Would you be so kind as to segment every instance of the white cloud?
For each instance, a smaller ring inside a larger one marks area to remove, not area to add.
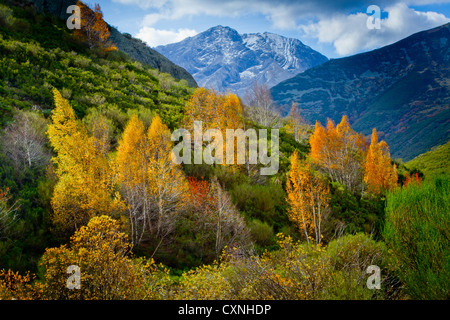
[[[154,8],[159,8],[163,6],[167,1],[165,0],[111,0],[114,2],[123,4],[128,5],[135,5],[143,9]]]
[[[360,9],[366,8],[374,0],[337,0],[333,1],[325,0],[305,0],[301,1],[295,0],[254,0],[250,1],[238,0],[159,0],[155,2],[142,0],[112,0],[121,3],[138,5],[142,8],[154,8],[155,10],[145,18],[145,25],[152,26],[161,20],[177,20],[186,17],[200,16],[205,15],[219,17],[239,17],[248,14],[262,14],[271,22],[274,27],[282,29],[291,29],[296,27],[298,19],[306,17],[324,16],[328,16],[337,12]],[[390,0],[377,0],[382,5]]]
[[[155,47],[159,45],[165,45],[171,43],[179,42],[188,37],[194,36],[199,33],[195,30],[189,29],[178,29],[177,31],[169,30],[159,30],[152,27],[142,27],[136,36],[138,38],[142,40],[152,47]]]
[[[322,19],[318,22],[310,25],[299,27],[309,36],[315,38],[320,42],[333,44],[338,54],[343,56],[362,51],[373,49],[393,43],[412,34],[423,30],[432,28],[447,23],[450,19],[441,14],[434,12],[422,12],[414,10],[403,3],[398,3],[392,6],[388,7],[383,11],[388,12],[388,17],[381,20],[381,29],[368,29],[366,25],[368,17],[365,13],[360,13],[348,15],[341,14]]]
[[[298,28],[303,31],[305,35],[315,39],[320,42],[332,44],[335,48],[337,54],[342,56],[383,46],[399,40],[416,32],[442,25],[450,20],[443,15],[435,12],[425,12],[419,11],[420,6],[433,3],[449,3],[450,0],[377,0],[350,0],[255,0],[250,1],[236,0],[112,0],[118,3],[138,6],[143,9],[148,9],[148,13],[142,22],[143,27],[139,32],[138,36],[152,45],[156,45],[179,41],[187,36],[191,36],[195,34],[194,30],[181,29],[177,31],[169,30],[159,30],[157,26],[162,20],[175,21],[190,17],[200,18],[204,16],[215,17],[243,17],[247,14],[262,14],[276,29],[294,29]],[[365,13],[367,7],[372,4],[376,4],[384,11],[389,13],[388,18],[382,20],[381,29],[367,29],[366,22],[368,17]],[[407,6],[418,5],[416,10]],[[308,25],[303,21],[313,21]],[[299,26],[300,21],[305,24]],[[353,14],[348,12],[359,12]]]

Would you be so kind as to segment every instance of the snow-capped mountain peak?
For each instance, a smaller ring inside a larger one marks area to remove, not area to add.
[[[191,73],[199,85],[215,89],[220,92],[231,91],[243,96],[255,80],[261,83],[265,83],[270,87],[312,67],[327,61],[327,58],[304,44],[299,40],[285,37],[275,34],[266,32],[264,33],[240,34],[232,28],[224,26],[217,26],[177,43],[156,47],[156,50]]]

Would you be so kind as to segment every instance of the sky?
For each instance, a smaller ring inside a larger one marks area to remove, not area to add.
[[[330,58],[338,58],[372,50],[395,42],[417,32],[435,27],[450,22],[450,0],[334,0],[216,0],[100,0],[100,4],[106,21],[120,30],[141,39],[152,47],[181,41],[187,37],[195,35],[217,25],[228,26],[237,30],[240,34],[262,32],[270,32],[297,39]],[[94,4],[87,0],[87,4]]]

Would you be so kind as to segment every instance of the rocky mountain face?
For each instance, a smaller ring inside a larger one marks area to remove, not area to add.
[[[235,30],[229,27],[217,26],[206,31],[177,43],[156,47],[155,50],[186,69],[194,78],[200,86],[212,88],[222,93],[228,90],[243,96],[256,79],[259,83],[265,83],[270,87],[307,69],[328,61],[326,57],[295,39],[286,38],[275,34],[267,33],[245,34],[241,35]]]
[[[159,70],[159,71],[171,74],[176,79],[185,79],[190,86],[196,87],[197,84],[193,77],[183,68],[177,65],[159,53],[152,49],[140,40],[135,38],[128,34],[119,32],[116,28],[110,26],[110,40],[114,42],[119,50],[126,53],[134,59],[142,63],[150,65],[151,67]],[[39,12],[48,12],[62,19],[66,19],[71,15],[66,12],[68,6],[76,4],[77,0],[20,0],[24,3],[32,3]]]
[[[20,2],[27,3],[32,3],[39,12],[48,12],[62,19],[68,18],[71,14],[67,14],[67,8],[72,5],[76,4],[77,0],[23,0]]]
[[[167,73],[171,75],[176,79],[185,79],[191,87],[197,87],[197,84],[193,77],[185,69],[181,67],[151,48],[139,39],[134,38],[129,34],[120,32],[115,28],[110,26],[110,40],[115,43],[119,50],[126,53],[134,59],[141,62],[149,65],[153,68],[157,69],[161,72]]]
[[[393,158],[411,159],[435,146],[448,142],[450,134],[450,23],[440,27],[418,33],[391,45],[373,51],[344,58],[332,60],[302,73],[275,86],[271,90],[274,100],[282,106],[283,113],[288,113],[290,102],[297,102],[305,118],[314,123],[317,119],[323,123],[329,118],[338,122],[344,113],[348,115],[354,129],[368,135],[375,126],[380,135],[389,145]]]

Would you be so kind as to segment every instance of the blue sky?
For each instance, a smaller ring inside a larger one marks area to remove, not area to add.
[[[151,46],[181,41],[185,37],[194,35],[217,25],[230,26],[240,33],[269,32],[299,39],[306,44],[330,58],[346,56],[374,49],[397,41],[416,32],[427,29],[450,22],[450,0],[337,0],[333,1],[321,0],[253,0],[248,1],[236,0],[101,0],[100,4],[107,22],[119,28],[120,32],[127,32],[145,41]],[[369,29],[366,24],[369,16],[366,12],[370,5],[377,5],[381,11],[380,29]]]

